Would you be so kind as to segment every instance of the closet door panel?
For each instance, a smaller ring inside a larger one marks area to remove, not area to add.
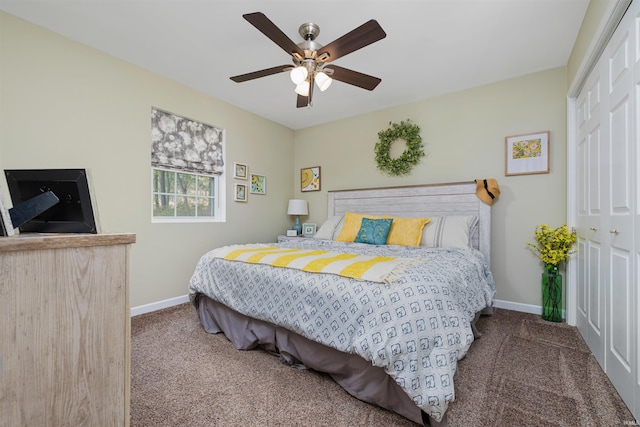
[[[609,218],[609,232],[612,247],[624,250],[630,251],[633,245],[633,209],[631,191],[633,184],[631,163],[633,159],[631,155],[633,127],[631,116],[630,96],[623,96],[619,103],[610,111],[610,123],[611,135],[608,154],[610,159],[608,193],[610,210],[608,214]]]
[[[629,32],[628,31],[618,34],[615,40],[610,44],[611,48],[608,50],[609,78],[609,92],[614,92],[618,89],[622,89],[622,93],[628,93],[628,88],[627,83],[624,79],[625,74],[629,72],[630,65],[629,36]]]
[[[587,268],[586,253],[587,242],[583,238],[578,237],[576,245],[577,252],[575,256],[577,261],[577,282],[578,284],[576,293],[577,299],[578,328],[581,330],[586,329],[586,319],[589,311],[588,308],[588,296],[587,287],[582,284],[587,284],[588,277]]]
[[[611,215],[628,215],[630,212],[630,193],[629,191],[631,183],[629,179],[630,164],[632,160],[630,156],[630,135],[632,131],[632,126],[630,118],[630,97],[625,95],[610,113],[611,121],[610,155],[611,163],[611,191],[610,195],[611,199]]]
[[[601,264],[602,212],[602,193],[600,185],[601,179],[602,148],[601,137],[607,135],[605,126],[604,134],[601,124],[601,91],[602,83],[601,74],[596,70],[585,84],[585,88],[578,100],[580,122],[578,141],[578,192],[577,229],[579,238],[577,260],[578,281],[577,292],[579,303],[577,325],[587,343],[601,366],[605,364],[605,330],[603,326],[605,318],[605,302],[604,275]]]
[[[612,248],[610,260],[612,284],[610,297],[611,305],[615,310],[610,317],[608,334],[610,338],[607,351],[606,362],[606,371],[620,395],[631,408],[633,406],[634,394],[633,351],[633,319],[631,277],[632,260],[628,251],[622,251]]]
[[[577,146],[577,150],[578,161],[576,166],[579,184],[578,185],[576,201],[577,201],[577,214],[580,220],[584,220],[588,214],[588,201],[589,199],[587,193],[588,186],[583,184],[587,183],[588,173],[588,141],[586,133],[581,130]],[[579,114],[586,110],[584,104],[580,109]],[[585,124],[581,119],[580,128],[582,128]]]
[[[588,153],[589,168],[588,175],[588,190],[589,204],[588,202],[589,216],[594,219],[590,222],[592,226],[591,231],[600,231],[592,229],[601,225],[600,217],[602,212],[601,185],[602,152],[600,134],[600,127],[593,130],[589,136]]]
[[[603,326],[604,322],[604,296],[603,275],[601,267],[601,252],[599,243],[592,241],[588,242],[588,262],[587,260],[588,272],[587,288],[588,294],[588,309],[587,320],[588,325],[585,337],[587,343],[599,364],[604,368],[605,364],[605,331]]]
[[[632,305],[634,293],[632,286],[633,252],[633,210],[631,194],[633,186],[631,149],[635,142],[634,97],[633,67],[635,63],[636,44],[633,29],[633,16],[627,15],[614,35],[606,52],[606,56],[609,69],[609,89],[607,107],[607,116],[610,138],[602,154],[608,158],[603,160],[603,186],[606,192],[605,204],[607,212],[602,216],[608,220],[604,222],[608,236],[603,237],[604,258],[608,285],[607,303],[605,371],[627,405],[633,409],[635,398],[635,377],[632,369],[635,351],[633,311]]]
[[[589,91],[583,91],[576,101],[576,112],[578,130],[576,151],[577,159],[576,167],[578,176],[576,190],[576,197],[577,207],[576,212],[577,246],[576,263],[577,280],[576,293],[577,301],[576,305],[577,309],[576,325],[588,343],[588,300],[588,289],[587,258],[586,254],[587,240],[582,237],[587,235],[587,225],[589,209],[588,184],[589,159],[588,154],[588,144],[589,96]]]
[[[602,259],[602,237],[607,224],[603,224],[602,207],[603,202],[601,183],[601,173],[603,165],[602,155],[603,153],[601,137],[602,134],[598,115],[593,116],[592,122],[599,124],[591,133],[589,139],[589,150],[588,154],[589,160],[589,211],[586,234],[588,241],[588,264],[589,278],[588,282],[589,306],[588,324],[590,329],[589,334],[589,344],[599,364],[604,367],[605,365],[606,332],[604,328],[606,300],[606,272],[603,268]]]

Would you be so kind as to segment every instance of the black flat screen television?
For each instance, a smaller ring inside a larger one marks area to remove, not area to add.
[[[64,233],[98,233],[97,224],[92,204],[87,173],[86,169],[33,169],[29,170],[5,170],[5,175],[11,200],[14,208],[50,190],[60,201],[18,227],[21,232]]]

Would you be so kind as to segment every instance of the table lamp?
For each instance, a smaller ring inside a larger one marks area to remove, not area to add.
[[[296,222],[291,229],[296,230],[298,236],[302,234],[302,226],[299,220],[299,215],[308,215],[308,209],[306,200],[298,199],[289,199],[287,214],[290,215],[296,215]]]

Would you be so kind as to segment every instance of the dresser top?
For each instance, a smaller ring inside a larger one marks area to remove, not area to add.
[[[135,243],[136,239],[136,235],[132,233],[103,233],[99,234],[77,233],[22,233],[8,237],[0,237],[0,253],[5,252],[32,250],[59,249],[64,248],[82,247],[103,246],[127,244]]]

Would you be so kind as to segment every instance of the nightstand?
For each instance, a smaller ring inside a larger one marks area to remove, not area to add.
[[[278,235],[277,241],[279,243],[287,241],[291,241],[300,239],[304,236],[294,236]]]

